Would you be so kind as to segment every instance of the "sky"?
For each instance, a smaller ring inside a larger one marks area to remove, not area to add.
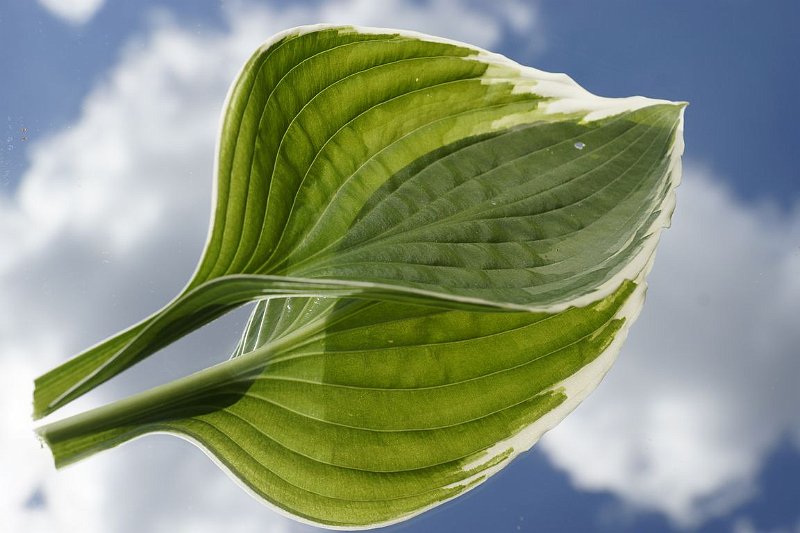
[[[645,307],[612,371],[591,396],[529,452],[471,493],[386,532],[451,531],[673,531],[800,532],[800,327],[800,176],[797,171],[800,71],[793,65],[800,50],[800,4],[790,1],[543,1],[397,0],[269,1],[208,1],[0,0],[0,136],[0,496],[0,531],[136,532],[145,531],[307,532],[316,530],[284,518],[246,495],[194,446],[170,436],[148,436],[57,472],[34,436],[30,402],[33,378],[90,345],[146,316],[177,294],[193,270],[206,236],[215,138],[223,99],[233,77],[253,49],[276,32],[300,24],[332,22],[412,29],[470,42],[544,70],[566,72],[591,91],[606,96],[642,95],[691,102],[686,112],[684,175],[672,228],[663,234]],[[241,309],[180,341],[64,409],[66,415],[125,396],[220,361],[231,352],[248,313]]]

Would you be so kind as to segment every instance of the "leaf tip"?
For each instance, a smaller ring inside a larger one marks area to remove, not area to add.
[[[43,399],[41,381],[43,377],[42,375],[34,380],[34,387],[32,399],[32,417],[34,421],[39,420],[50,413],[50,404],[44,397]]]

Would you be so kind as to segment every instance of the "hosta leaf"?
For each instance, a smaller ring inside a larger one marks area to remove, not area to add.
[[[615,293],[589,307],[569,309],[556,314],[524,312],[486,313],[363,300],[308,298],[275,298],[259,302],[233,359],[192,376],[43,429],[42,433],[60,466],[148,432],[172,432],[196,442],[253,493],[287,513],[313,523],[345,527],[373,526],[403,519],[449,499],[478,484],[530,446],[565,415],[595,386],[609,367],[642,300],[643,286],[626,281]]]
[[[234,83],[225,106],[217,154],[214,210],[208,240],[197,270],[179,297],[150,317],[36,379],[34,417],[45,416],[170,343],[244,302],[258,301],[233,358],[217,366],[116,403],[39,429],[60,466],[154,430],[175,433],[197,442],[256,495],[292,515],[314,523],[350,527],[388,523],[420,512],[474,486],[529,446],[591,391],[607,370],[641,304],[646,275],[662,228],[669,223],[680,173],[683,104],[640,98],[608,99],[591,95],[565,76],[537,71],[468,45],[408,32],[318,25],[286,31],[257,50]]]

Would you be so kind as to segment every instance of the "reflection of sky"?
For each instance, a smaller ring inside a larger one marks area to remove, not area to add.
[[[0,343],[0,419],[0,514],[15,531],[305,531],[252,501],[190,445],[164,436],[148,437],[55,474],[31,436],[28,418],[31,379],[67,356],[146,315],[176,293],[191,271],[205,237],[214,136],[224,91],[244,59],[258,43],[282,28],[325,20],[410,28],[475,42],[545,70],[566,71],[591,91],[610,96],[643,95],[689,101],[685,182],[680,190],[674,227],[664,237],[645,309],[613,371],[592,397],[533,450],[471,494],[393,530],[402,531],[668,531],[685,528],[713,531],[790,531],[800,527],[800,431],[796,319],[800,306],[800,184],[795,163],[800,75],[793,64],[799,47],[797,2],[608,2],[498,3],[499,7],[467,0],[394,1],[342,0],[327,3],[157,2],[100,3],[86,0],[69,3],[87,9],[57,16],[33,2],[5,2],[0,13],[0,117],[6,117],[0,155]],[[71,411],[139,390],[209,364],[228,352],[242,320],[241,312],[181,342],[77,404]]]

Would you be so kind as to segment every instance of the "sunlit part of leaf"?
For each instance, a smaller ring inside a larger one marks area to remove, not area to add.
[[[493,313],[449,310],[387,302],[306,298],[276,298],[257,304],[236,357],[215,367],[145,393],[46,427],[40,431],[60,466],[149,432],[171,432],[187,437],[202,446],[253,493],[287,513],[313,523],[345,527],[375,525],[400,520],[449,499],[478,484],[531,445],[588,393],[612,362],[628,324],[641,303],[642,289],[627,281],[616,293],[589,307],[570,309],[557,314],[522,312]]]

